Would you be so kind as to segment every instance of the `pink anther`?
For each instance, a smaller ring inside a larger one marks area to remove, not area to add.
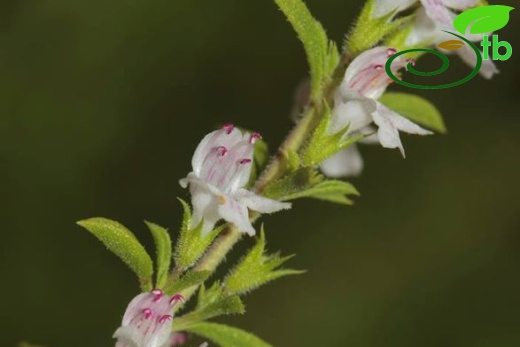
[[[157,302],[161,300],[164,294],[162,290],[158,289],[155,289],[150,292],[154,295],[154,297],[153,302]]]
[[[185,302],[185,299],[183,295],[179,294],[176,294],[171,297],[170,302],[171,305],[175,305],[178,302]]]
[[[220,146],[216,148],[217,153],[221,156],[225,156],[227,154],[228,150],[225,146]]]
[[[227,134],[231,134],[231,133],[233,130],[234,129],[234,125],[230,123],[227,123],[222,126],[222,129],[226,130]]]
[[[255,132],[254,131],[251,135],[250,139],[250,143],[253,144],[259,139],[263,138],[262,137],[259,133]]]
[[[377,65],[374,67],[376,71],[380,71],[383,70],[383,66],[381,65]]]
[[[241,160],[240,159],[239,164],[241,164],[241,165],[250,163],[253,161],[250,159],[246,158]]]
[[[164,315],[159,318],[159,323],[161,323],[161,324],[165,322],[173,319],[173,316],[171,315]]]
[[[144,315],[145,320],[146,319],[150,319],[150,317],[151,317],[153,313],[151,309],[147,308],[146,308],[142,311]]]
[[[397,50],[393,48],[389,48],[387,51],[387,53],[389,57],[395,55],[397,52]]]

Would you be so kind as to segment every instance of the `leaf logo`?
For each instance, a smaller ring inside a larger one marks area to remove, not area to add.
[[[491,5],[487,6],[482,6],[464,12],[457,16],[454,21],[454,26],[461,34],[466,35],[469,27],[469,34],[483,34],[496,31],[506,26],[510,18],[510,12],[515,8],[510,6],[500,5]]]

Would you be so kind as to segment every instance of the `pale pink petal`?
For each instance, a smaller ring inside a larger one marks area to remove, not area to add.
[[[247,190],[242,189],[236,194],[242,203],[246,204],[249,209],[262,213],[273,213],[282,210],[291,208],[291,203],[282,202],[263,197]]]
[[[399,148],[404,158],[405,152],[400,139],[399,131],[403,131],[412,134],[427,135],[432,134],[432,132],[422,128],[409,120],[392,111],[381,104],[378,105],[378,110],[372,114],[374,121],[378,127],[378,137],[382,146],[386,148]]]
[[[324,175],[331,178],[339,178],[353,176],[359,176],[363,169],[364,164],[360,153],[356,145],[352,145],[351,147],[337,153],[323,162],[320,166],[320,168]]]
[[[440,29],[436,24],[426,13],[425,9],[422,7],[416,11],[414,22],[412,29],[407,38],[405,42],[405,46],[412,46],[425,43],[426,42],[436,42],[441,40],[439,36],[443,34]]]
[[[441,25],[442,28],[450,30],[453,29],[453,20],[455,19],[456,15],[444,5],[443,0],[420,0],[424,7],[427,15],[435,22]]]
[[[219,147],[226,148],[231,147],[242,139],[242,135],[240,131],[229,124],[218,130],[212,132],[205,136],[196,149],[192,159],[192,163],[193,171],[198,175],[199,175],[204,164],[212,157],[214,160],[218,158],[216,155]]]
[[[347,102],[337,102],[335,107],[332,112],[331,122],[328,131],[332,135],[344,129],[347,125],[349,126],[348,133],[351,133],[363,128],[372,122],[370,115],[376,108],[375,101],[364,97],[356,97],[346,101]]]
[[[249,219],[249,215],[247,206],[243,203],[236,200],[232,198],[228,198],[224,201],[221,201],[219,205],[219,214],[222,218],[231,223],[235,225],[240,231],[251,235],[255,235],[255,230],[252,225]]]
[[[408,8],[418,1],[416,0],[375,0],[374,5],[373,13],[372,14],[374,18],[382,17],[394,11],[402,11]]]
[[[397,52],[393,48],[385,47],[375,47],[364,52],[354,59],[347,69],[343,80],[339,88],[341,95],[345,95],[350,92],[354,91],[367,98],[378,99],[384,92],[391,81],[386,72],[385,67],[387,59]],[[404,57],[400,56],[393,61],[391,68],[395,74],[398,70],[405,67],[407,63]]]
[[[133,299],[128,306],[125,312],[121,327],[116,330],[113,337],[117,338],[116,347],[162,347],[168,343],[172,328],[171,321],[173,318],[173,307],[176,301],[173,301],[171,297],[165,294],[160,290],[154,290],[150,292],[140,294]]]
[[[475,52],[472,48],[467,45],[464,46],[456,51],[460,58],[468,65],[472,68],[476,67],[477,59]],[[487,79],[491,79],[494,75],[499,73],[499,70],[491,59],[487,60],[484,60],[480,71],[481,76]]]
[[[467,10],[471,8],[475,7],[482,1],[480,0],[442,0],[443,4],[448,7],[461,11]]]

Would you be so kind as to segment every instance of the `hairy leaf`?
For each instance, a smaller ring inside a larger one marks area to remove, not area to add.
[[[171,295],[179,293],[185,289],[193,286],[197,286],[201,284],[211,275],[211,271],[192,271],[187,273],[182,277],[178,279],[173,279],[173,278],[169,281],[167,283],[164,290],[168,295]]]
[[[223,347],[272,347],[271,345],[250,333],[244,331],[237,328],[215,323],[208,323],[199,323],[188,328],[187,331],[206,338]]]
[[[153,263],[150,257],[144,248],[137,239],[128,229],[118,222],[103,218],[92,218],[83,220],[77,222],[77,224],[83,227],[93,234],[97,238],[111,251],[119,257],[135,272],[138,277],[142,290],[150,290],[152,287]]]
[[[351,33],[346,37],[345,47],[346,51],[353,57],[357,56],[364,51],[371,48],[388,36],[396,32],[413,19],[413,15],[392,20],[396,12],[391,12],[384,16],[377,18],[372,17],[375,4],[375,0],[368,0],[358,18],[355,26]]]
[[[265,234],[263,228],[255,246],[249,250],[247,254],[225,279],[224,289],[226,293],[241,295],[257,288],[260,286],[280,277],[296,274],[301,274],[303,271],[288,269],[277,269],[293,256],[281,257],[277,254],[271,255],[265,255]]]
[[[302,0],[274,0],[290,22],[303,44],[307,57],[310,68],[311,82],[311,99],[316,100],[320,98],[322,86],[325,80],[330,77],[330,65],[337,55],[337,49],[334,53],[334,47],[330,46],[325,30],[322,26],[312,15]]]
[[[302,155],[303,165],[308,166],[315,167],[331,156],[355,143],[363,138],[363,135],[345,136],[348,130],[348,126],[341,130],[333,134],[329,134],[329,130],[331,117],[331,111],[328,105],[325,104],[325,109],[324,114],[315,130],[303,151]]]
[[[179,238],[175,249],[174,256],[176,261],[176,265],[183,269],[187,269],[193,265],[201,258],[217,236],[222,230],[224,226],[218,227],[210,232],[206,235],[202,235],[202,220],[200,224],[192,229],[191,226],[191,219],[192,217],[189,205],[181,199],[179,199],[184,209],[184,215]]]
[[[169,233],[166,229],[156,224],[146,221],[145,222],[149,229],[152,234],[156,247],[156,288],[163,288],[166,282],[171,262],[172,256],[172,245]]]

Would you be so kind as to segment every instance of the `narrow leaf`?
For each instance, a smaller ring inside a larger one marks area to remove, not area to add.
[[[359,193],[354,186],[347,182],[336,180],[326,180],[309,189],[296,193],[286,197],[287,199],[308,198],[313,198],[347,205],[351,205],[353,202],[346,196],[353,195],[359,196]]]
[[[447,130],[440,112],[431,102],[417,95],[397,92],[387,92],[378,100],[392,110],[409,119],[417,123],[440,133],[446,133]]]
[[[278,200],[289,200],[299,193],[307,190],[313,187],[323,181],[324,177],[321,175],[314,169],[310,167],[303,167],[275,181],[266,187],[263,194],[267,197]]]
[[[200,224],[192,229],[191,226],[191,211],[189,205],[181,199],[179,199],[184,209],[184,215],[179,238],[175,249],[174,256],[176,261],[176,265],[183,269],[187,269],[196,263],[197,260],[201,258],[217,236],[222,230],[224,226],[217,227],[206,235],[202,235],[202,220]]]
[[[212,304],[177,318],[173,321],[173,325],[176,330],[185,330],[198,323],[216,317],[223,315],[244,314],[245,312],[245,308],[240,298],[236,295],[234,295],[225,297],[218,301]]]
[[[171,262],[172,256],[172,246],[170,236],[166,229],[156,224],[146,221],[145,222],[153,236],[156,247],[156,269],[157,275],[156,284],[155,288],[163,288],[166,282]]]
[[[395,12],[391,12],[384,16],[377,18],[373,17],[374,7],[376,4],[376,0],[368,0],[365,5],[358,18],[355,26],[351,33],[346,37],[345,47],[346,51],[353,57],[357,56],[364,51],[371,48],[387,37],[397,32],[405,25],[411,22],[414,17],[410,16],[394,19]]]
[[[215,323],[208,323],[199,323],[188,328],[187,331],[206,338],[216,343],[222,347],[272,347],[271,345],[250,333],[244,331],[237,328]]]
[[[210,276],[211,272],[209,271],[192,271],[189,272],[179,279],[173,279],[167,283],[164,290],[167,294],[171,295],[179,293],[185,289],[193,286],[197,286],[201,284]]]
[[[257,242],[242,259],[226,278],[224,286],[224,292],[230,294],[236,294],[241,295],[251,291],[275,279],[288,275],[301,274],[303,271],[288,269],[277,269],[293,256],[281,257],[278,255],[265,255],[265,234],[262,227],[260,236],[257,240]]]
[[[310,68],[311,82],[311,99],[315,100],[319,99],[323,82],[327,78],[326,73],[328,65],[328,61],[327,55],[329,48],[328,38],[323,27],[312,15],[302,0],[274,0],[290,22],[303,44],[307,57]]]
[[[97,238],[111,251],[123,260],[137,275],[141,285],[142,290],[150,290],[152,286],[153,264],[151,258],[137,239],[128,229],[118,222],[103,218],[92,218],[76,222],[93,234]]]

